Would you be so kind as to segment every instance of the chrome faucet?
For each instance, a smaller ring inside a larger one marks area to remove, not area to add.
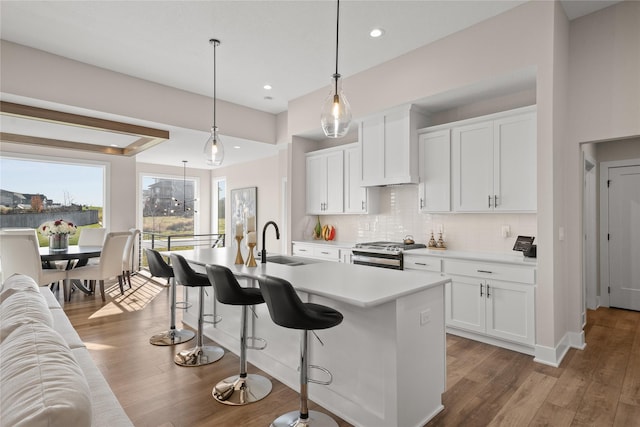
[[[266,263],[267,261],[265,245],[265,238],[266,230],[269,225],[273,225],[275,229],[277,239],[280,239],[280,235],[279,230],[277,224],[273,221],[269,221],[264,225],[262,233],[262,242],[261,259],[261,263]]]

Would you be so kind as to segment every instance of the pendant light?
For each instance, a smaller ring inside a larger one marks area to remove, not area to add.
[[[321,122],[322,128],[326,136],[330,138],[338,138],[342,137],[348,132],[351,122],[351,110],[348,102],[342,91],[340,78],[341,76],[338,71],[339,31],[339,17],[340,1],[337,0],[336,51],[336,67],[335,72],[332,77],[333,78],[332,87],[328,96],[324,101],[321,112]]]
[[[216,122],[216,48],[220,43],[220,41],[216,39],[210,39],[209,42],[214,48],[213,77],[213,124],[211,128],[211,132],[209,137],[205,144],[204,151],[208,166],[219,166],[222,164],[224,157],[224,148],[219,136],[218,129]]]

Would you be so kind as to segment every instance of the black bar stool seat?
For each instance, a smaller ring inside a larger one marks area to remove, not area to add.
[[[272,422],[271,427],[337,427],[337,423],[329,416],[320,412],[308,410],[308,383],[312,382],[327,385],[331,383],[331,379],[323,382],[309,379],[308,371],[310,367],[318,368],[331,375],[326,369],[313,366],[308,364],[308,331],[326,329],[339,325],[343,319],[343,315],[338,311],[326,306],[313,303],[303,303],[293,287],[288,281],[267,275],[259,277],[259,285],[273,322],[282,327],[301,330],[300,379],[300,410],[287,413],[282,415]]]
[[[176,354],[173,361],[180,366],[200,366],[215,362],[224,356],[224,350],[218,346],[203,346],[204,292],[205,287],[212,286],[206,274],[199,273],[193,270],[183,256],[176,254],[171,254],[170,257],[175,275],[175,279],[184,286],[195,287],[199,287],[199,303],[198,326],[196,337],[197,338],[196,347],[181,351]]]
[[[178,344],[189,341],[195,337],[195,332],[183,329],[177,329],[175,325],[176,321],[176,286],[173,268],[166,263],[160,253],[152,249],[145,249],[150,273],[154,277],[159,277],[166,278],[171,288],[171,321],[169,329],[153,335],[150,339],[150,343],[154,345],[165,346]]]
[[[243,288],[238,282],[231,270],[226,267],[217,265],[207,265],[206,269],[209,280],[214,286],[216,299],[223,304],[242,306],[242,311],[240,337],[240,375],[229,377],[220,381],[212,390],[213,397],[219,402],[230,405],[245,405],[259,400],[267,396],[273,387],[270,380],[263,376],[255,374],[247,374],[247,363],[246,352],[247,348],[263,349],[266,344],[261,347],[248,347],[247,342],[247,307],[265,303],[260,289],[254,288]],[[265,341],[258,338],[252,337],[253,341],[258,340]]]

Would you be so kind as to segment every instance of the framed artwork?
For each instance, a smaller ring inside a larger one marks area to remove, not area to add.
[[[231,230],[236,230],[237,223],[241,223],[246,235],[248,220],[253,222],[254,231],[257,224],[257,187],[245,187],[247,188],[233,189],[231,191],[231,212],[232,222],[228,229]]]

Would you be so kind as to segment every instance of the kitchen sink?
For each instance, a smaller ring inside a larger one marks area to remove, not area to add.
[[[302,257],[279,255],[272,255],[267,257],[267,262],[269,262],[291,266],[297,266],[315,263],[316,261],[308,259]]]

